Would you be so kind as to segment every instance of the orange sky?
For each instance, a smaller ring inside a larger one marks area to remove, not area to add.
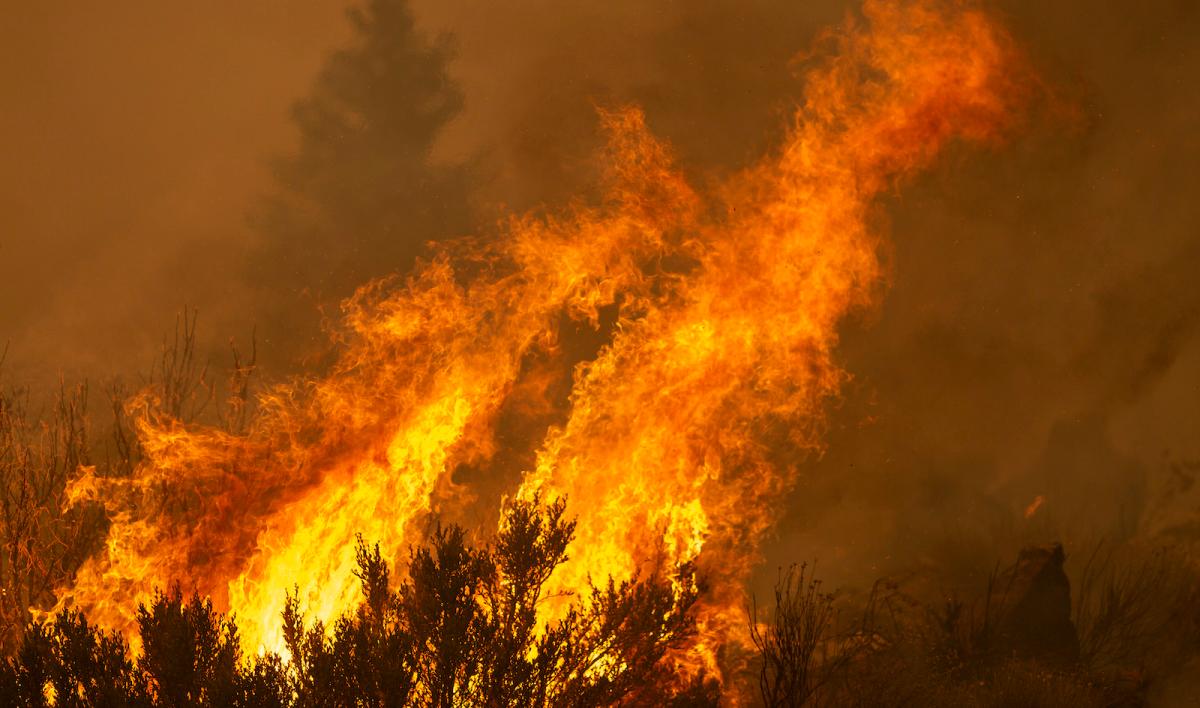
[[[340,2],[291,1],[178,3],[124,0],[108,3],[8,3],[0,30],[0,80],[4,108],[0,115],[0,281],[0,339],[12,342],[12,364],[44,361],[48,369],[104,370],[156,338],[183,302],[205,305],[236,294],[238,284],[221,272],[249,238],[243,216],[253,197],[268,184],[267,156],[289,147],[294,135],[287,118],[288,105],[305,90],[325,53],[346,35]],[[224,252],[223,258],[188,259],[199,268],[180,273],[176,263],[191,250]]]

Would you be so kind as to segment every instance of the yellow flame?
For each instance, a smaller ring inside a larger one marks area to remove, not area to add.
[[[995,141],[1021,103],[1022,70],[1007,35],[978,10],[960,2],[867,0],[862,16],[823,38],[786,140],[765,159],[713,189],[693,190],[633,107],[601,115],[609,140],[604,198],[595,206],[574,205],[556,216],[511,216],[493,239],[465,240],[442,247],[407,280],[369,283],[347,302],[341,356],[326,376],[274,388],[260,399],[260,418],[244,436],[181,424],[140,400],[139,433],[147,458],[131,479],[80,478],[71,494],[104,502],[114,523],[106,546],[60,597],[85,607],[100,624],[129,630],[136,606],[156,587],[177,579],[235,612],[251,647],[280,651],[279,616],[286,591],[296,585],[309,615],[328,621],[353,607],[359,598],[353,571],[355,533],[377,541],[394,558],[416,539],[421,521],[454,498],[440,493],[459,464],[485,464],[498,447],[497,422],[505,405],[542,373],[531,362],[564,358],[558,339],[563,318],[600,328],[605,310],[618,312],[609,342],[575,369],[567,410],[534,446],[537,460],[520,479],[519,496],[567,494],[580,525],[568,560],[551,579],[558,589],[583,589],[590,578],[628,578],[659,563],[697,562],[710,587],[696,616],[701,632],[691,649],[672,658],[680,666],[717,672],[719,646],[744,637],[742,585],[803,452],[819,448],[823,405],[846,378],[834,360],[838,324],[848,312],[874,302],[885,278],[873,209],[879,194],[930,163],[949,140]]]

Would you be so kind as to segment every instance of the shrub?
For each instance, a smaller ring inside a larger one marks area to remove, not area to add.
[[[248,706],[408,706],[512,705],[715,704],[715,687],[701,677],[671,699],[662,688],[674,684],[663,657],[690,638],[695,629],[688,613],[700,590],[689,566],[589,589],[554,624],[539,624],[538,608],[553,570],[566,559],[575,524],[564,518],[564,501],[544,505],[537,501],[511,503],[494,545],[474,548],[460,527],[439,528],[409,556],[408,579],[393,588],[389,566],[376,546],[358,540],[357,559],[363,597],[360,605],[328,628],[317,621],[307,625],[295,594],[291,594],[281,619],[290,662],[270,653],[251,661],[242,656],[236,625],[200,596],[185,597],[178,587],[157,594],[151,607],[139,607],[138,622],[142,653],[135,663],[122,637],[89,626],[83,614],[64,609],[49,625],[31,623],[25,628],[20,651],[0,667],[0,690],[19,705]]]

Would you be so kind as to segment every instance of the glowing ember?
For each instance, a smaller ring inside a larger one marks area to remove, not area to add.
[[[1024,518],[1029,519],[1035,515],[1043,505],[1045,501],[1044,497],[1041,495],[1037,495],[1027,507],[1024,512]]]

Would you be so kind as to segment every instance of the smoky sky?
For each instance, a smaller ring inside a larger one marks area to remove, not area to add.
[[[210,316],[209,327],[234,329],[252,319],[236,305],[244,285],[234,277],[246,243],[245,212],[269,178],[265,157],[290,145],[287,106],[305,89],[328,47],[344,35],[340,3],[169,3],[126,1],[100,4],[5,2],[0,41],[0,155],[0,214],[0,339],[10,343],[9,368],[14,377],[44,380],[59,374],[95,377],[146,365],[160,336],[182,304],[196,305]]]
[[[960,557],[990,565],[983,546],[1074,532],[1079,538],[1167,532],[1196,509],[1196,499],[1167,491],[1164,480],[1200,458],[1200,233],[1197,119],[1200,115],[1200,7],[1184,0],[1112,3],[1008,1],[994,4],[1054,92],[1077,109],[1068,116],[1031,116],[1020,137],[996,150],[955,149],[937,169],[888,197],[881,212],[891,231],[889,290],[880,305],[843,327],[842,362],[854,378],[830,414],[827,451],[806,463],[782,524],[766,548],[769,563],[819,556],[835,582],[857,580],[915,562]],[[196,305],[206,337],[245,339],[259,322],[249,292],[303,287],[295,282],[263,282],[243,266],[258,237],[246,217],[273,187],[269,159],[295,148],[288,107],[306,93],[324,59],[348,37],[344,1],[168,3],[124,0],[103,5],[6,2],[0,49],[0,345],[9,344],[6,382],[108,376],[143,368],[179,306]],[[644,106],[650,128],[673,144],[683,167],[701,183],[748,163],[779,139],[803,82],[795,57],[823,27],[843,21],[854,3],[711,0],[598,2],[419,0],[412,5],[420,28],[456,47],[450,73],[463,92],[465,107],[440,136],[431,160],[473,166],[472,216],[484,230],[501,210],[552,206],[586,190],[594,168],[595,105],[631,102]],[[1045,509],[1027,521],[1019,511],[1038,495]]]

